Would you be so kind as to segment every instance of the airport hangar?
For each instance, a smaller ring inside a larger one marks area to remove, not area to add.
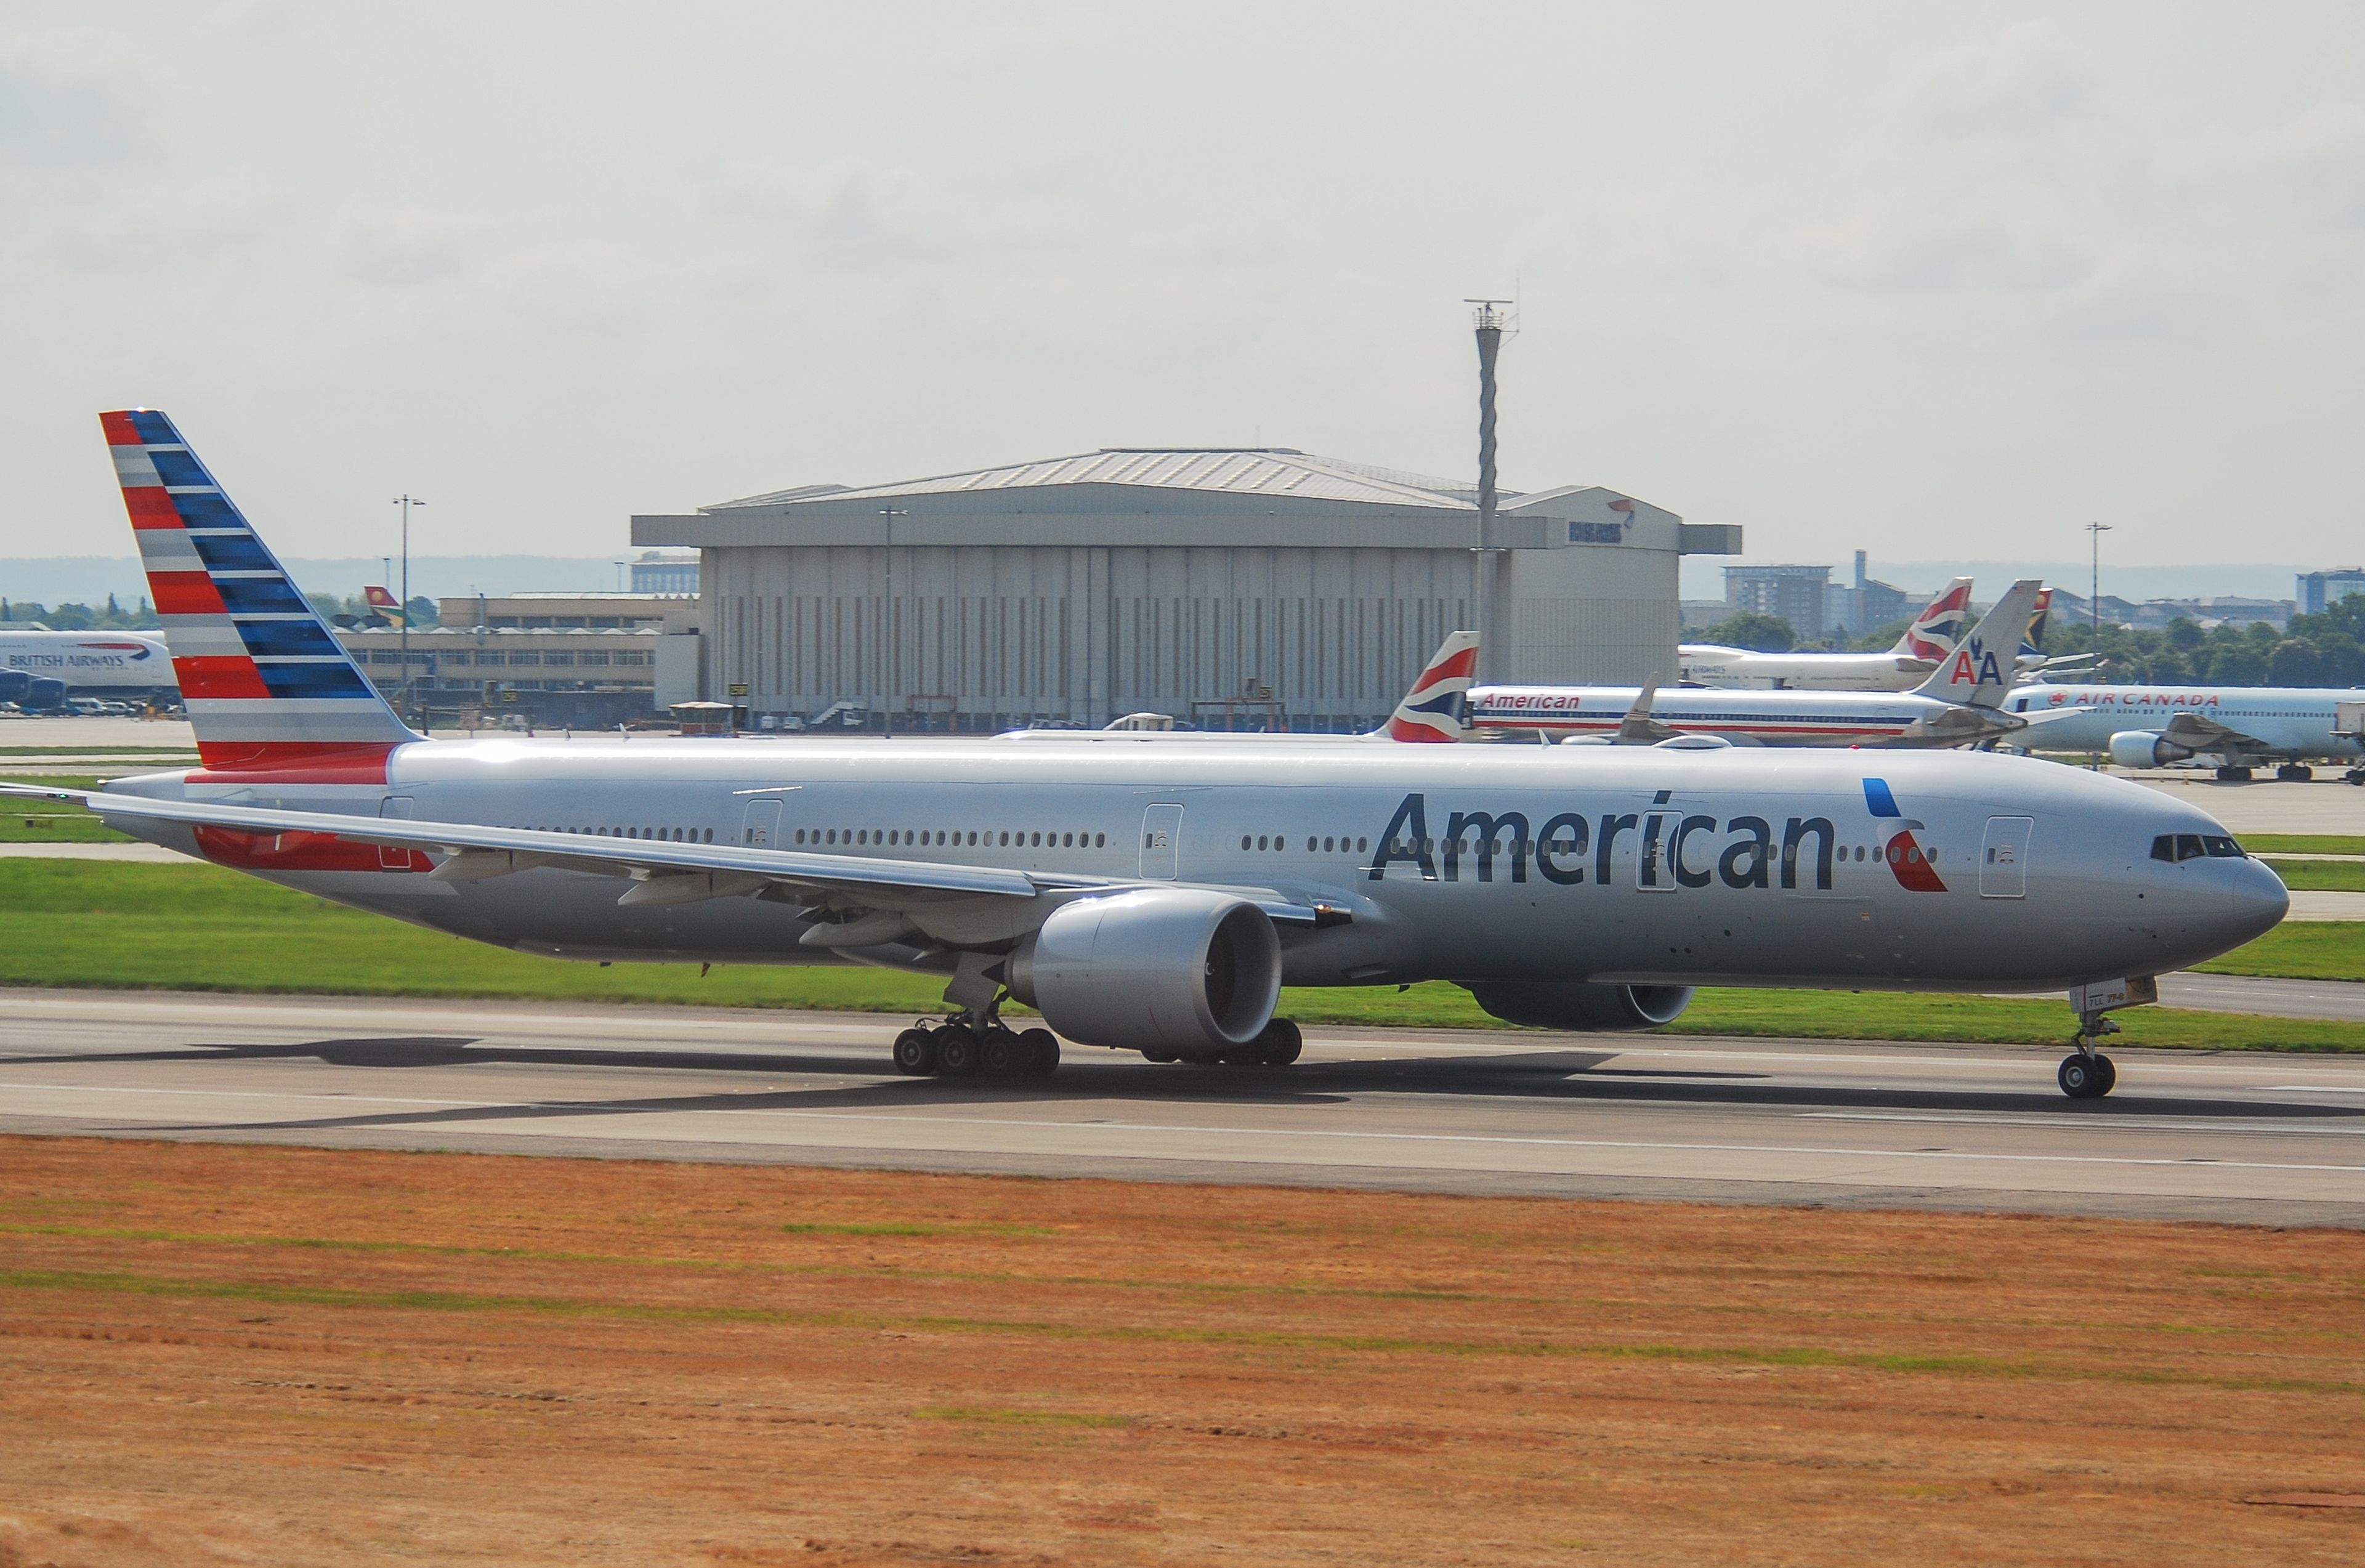
[[[1280,449],[1120,449],[865,487],[815,485],[708,506],[692,514],[634,516],[634,544],[695,546],[701,553],[701,697],[744,706],[758,723],[831,711],[899,728],[990,731],[1029,722],[1098,725],[1126,712],[1156,711],[1216,727],[1357,731],[1381,722],[1447,632],[1476,626],[1479,503],[1476,487]],[[1502,496],[1488,543],[1496,566],[1486,673],[1554,682],[1637,682],[1676,671],[1680,554],[1739,553],[1739,526],[1687,524],[1676,514],[1597,485]]]

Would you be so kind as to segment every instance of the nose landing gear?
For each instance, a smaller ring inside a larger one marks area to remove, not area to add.
[[[2096,1099],[2108,1095],[2115,1085],[2115,1068],[2111,1058],[2093,1048],[2092,1040],[2119,1031],[2119,1025],[2104,1014],[2081,1014],[2079,1031],[2073,1040],[2074,1051],[2060,1062],[2057,1076],[2061,1092],[2071,1099]]]

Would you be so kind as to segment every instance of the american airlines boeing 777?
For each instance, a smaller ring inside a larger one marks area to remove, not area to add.
[[[1060,1049],[1051,1032],[1004,1026],[1003,1001],[1029,1003],[1068,1041],[1202,1063],[1285,1064],[1298,1054],[1298,1031],[1276,1014],[1280,988],[1459,981],[1498,1018],[1555,1029],[1642,1028],[1673,1020],[1698,984],[2072,991],[2080,1028],[2059,1080],[2076,1096],[2106,1092],[2115,1074],[2090,1041],[2154,974],[2220,954],[2274,925],[2289,902],[2281,882],[2197,809],[2137,786],[2027,759],[1946,753],[1770,752],[1698,741],[1622,750],[1416,744],[1202,745],[858,740],[428,740],[410,732],[369,686],[168,419],[143,409],[102,417],[196,734],[203,766],[73,792],[108,823],[164,846],[329,899],[500,946],[564,957],[784,964],[853,959],[941,975],[957,1016],[899,1035],[893,1058],[907,1073],[1048,1072]],[[1415,711],[1467,686],[1466,658],[1407,700]]]

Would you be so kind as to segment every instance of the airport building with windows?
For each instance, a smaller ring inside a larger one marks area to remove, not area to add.
[[[701,553],[700,696],[745,705],[757,721],[802,722],[823,714],[877,726],[891,712],[898,728],[991,730],[1026,722],[1097,725],[1126,712],[1155,711],[1215,727],[1357,730],[1380,722],[1447,632],[1485,629],[1489,676],[1552,682],[1637,681],[1675,671],[1680,555],[1740,551],[1740,528],[1687,524],[1674,513],[1597,485],[1504,494],[1482,556],[1475,487],[1280,449],[1117,449],[868,487],[815,485],[632,521],[635,546],[693,546]],[[1490,611],[1481,622],[1479,594],[1492,576]]]
[[[694,693],[698,678],[697,597],[690,593],[538,592],[446,598],[439,601],[439,625],[403,630],[398,626],[338,627],[337,635],[375,685],[392,698],[401,694],[408,676],[409,708],[428,710],[437,724],[488,722],[596,728],[647,720],[670,694]]]

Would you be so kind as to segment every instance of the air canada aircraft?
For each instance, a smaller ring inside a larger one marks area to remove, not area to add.
[[[2148,999],[2148,977],[2222,953],[2275,925],[2289,902],[2281,882],[2196,808],[2133,784],[2024,758],[1949,753],[1769,752],[1700,741],[1621,750],[1447,745],[1106,745],[978,739],[426,739],[408,730],[364,678],[167,418],[141,409],[102,418],[195,728],[202,766],[79,790],[9,790],[83,800],[108,823],[179,851],[328,899],[499,946],[564,958],[776,964],[865,961],[943,976],[954,1015],[897,1035],[892,1059],[907,1074],[1048,1073],[1066,1041],[1197,1063],[1278,1067],[1297,1058],[1299,1031],[1276,1013],[1281,987],[1459,982],[1498,1019],[1555,1030],[1643,1029],[1676,1018],[1698,985],[2070,991],[2079,1028],[2058,1081],[2074,1096],[2105,1093],[2116,1073],[2092,1046],[2113,1008]],[[1015,1032],[1000,1016],[1014,997],[1050,1027]],[[1449,697],[1467,665],[1430,684]]]
[[[2305,688],[2124,686],[2051,683],[2025,686],[2013,693],[2008,706],[2028,724],[2011,743],[2031,750],[2106,752],[2118,766],[2135,768],[2158,767],[2202,756],[2214,760],[2221,780],[2247,780],[2258,765],[2278,762],[2277,778],[2288,781],[2312,778],[2311,760],[2323,759],[2356,764],[2365,757],[2365,741],[2353,716],[2365,700],[2365,689]]]
[[[1713,737],[1735,745],[1799,747],[1951,747],[1993,740],[2023,728],[2027,722],[2000,710],[2012,684],[2015,655],[2041,586],[2034,578],[2018,581],[1911,692],[1764,690],[1593,687],[1493,685],[1474,687],[1468,695],[1468,725],[1481,738],[1529,734],[1549,740],[1592,740],[1650,745],[1684,736]]]

